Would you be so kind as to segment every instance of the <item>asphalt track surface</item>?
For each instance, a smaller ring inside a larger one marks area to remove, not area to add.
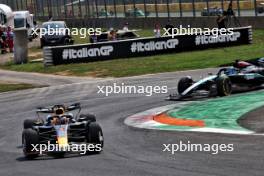
[[[56,85],[52,78],[46,80],[46,84],[50,84],[53,86],[28,90],[0,94],[0,176],[24,175],[31,176],[53,175],[60,176],[116,176],[120,175],[125,176],[133,176],[137,175],[148,176],[174,175],[181,176],[212,176],[216,175],[221,176],[263,176],[264,170],[263,166],[264,164],[264,136],[258,136],[235,135],[221,134],[199,133],[146,130],[129,127],[124,124],[124,119],[133,114],[155,107],[171,104],[176,102],[164,101],[166,95],[160,94],[149,97],[138,95],[120,94],[107,97],[98,93],[97,85],[110,85],[114,82],[119,83],[123,82],[130,85],[167,85],[171,94],[175,88],[177,81],[181,76],[189,74],[197,78],[209,72],[215,72],[215,69],[209,69],[187,72],[171,73],[119,79],[97,80],[88,79],[87,81],[80,79],[70,80],[60,77],[56,78],[60,85]],[[75,102],[81,102],[83,106],[83,112],[91,112],[97,115],[98,122],[102,125],[105,139],[105,145],[104,150],[100,155],[78,156],[68,156],[62,159],[55,159],[48,157],[41,157],[36,160],[30,161],[24,159],[21,147],[21,137],[23,120],[27,118],[33,118],[35,114],[34,109],[39,106],[43,106],[61,103],[73,103]],[[167,152],[163,152],[163,144],[178,144],[180,140],[193,143],[226,144],[234,144],[234,152],[224,152],[214,155],[207,152],[178,152],[173,155]],[[26,74],[22,76],[24,82],[27,79],[41,80],[41,76]],[[10,77],[21,77],[20,74],[14,74]],[[5,73],[5,77],[13,73]]]
[[[258,108],[246,114],[240,118],[238,122],[243,127],[249,129],[258,133],[264,133],[264,119],[263,121],[264,115],[263,117],[264,112],[264,108],[262,107],[260,108]]]

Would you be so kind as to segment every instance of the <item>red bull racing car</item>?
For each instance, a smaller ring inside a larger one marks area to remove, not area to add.
[[[221,68],[216,75],[210,75],[198,81],[194,81],[190,76],[182,77],[178,83],[178,94],[173,94],[169,96],[169,100],[176,100],[187,99],[196,96],[227,96],[234,92],[239,91],[250,90],[258,88],[261,88],[264,83],[264,58],[261,58],[254,62],[236,61],[235,62],[232,67]]]
[[[103,134],[102,130],[100,126],[96,121],[96,117],[91,114],[83,114],[79,115],[81,111],[81,107],[79,103],[76,103],[69,106],[61,105],[55,105],[51,107],[37,109],[37,119],[29,119],[24,121],[24,129],[22,135],[22,140],[23,152],[26,158],[33,159],[43,154],[47,154],[56,157],[62,157],[68,152],[78,152],[82,154],[93,153],[100,153],[103,147],[104,141]],[[47,114],[44,120],[39,116],[43,113]],[[75,116],[69,111],[76,111],[74,110],[78,111]],[[85,151],[82,153],[79,151]],[[73,151],[73,146],[75,147]]]

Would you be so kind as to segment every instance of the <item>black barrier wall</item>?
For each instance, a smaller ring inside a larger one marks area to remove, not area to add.
[[[169,36],[157,38],[142,38],[129,40],[117,41],[83,45],[60,46],[58,47],[44,47],[44,62],[45,66],[75,63],[88,62],[121,58],[137,57],[155,55],[167,53],[173,53],[193,50],[213,48],[216,47],[225,47],[237,45],[248,44],[252,43],[252,30],[251,25],[250,27],[236,28],[233,31],[233,35],[218,35],[218,36],[210,34],[208,35],[180,35],[173,37]]]

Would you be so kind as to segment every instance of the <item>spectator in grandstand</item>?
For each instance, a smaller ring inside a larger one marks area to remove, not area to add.
[[[0,26],[0,50],[2,51],[3,40],[2,39],[3,31],[1,23]]]
[[[110,13],[110,16],[113,16],[114,14],[114,13],[111,9],[109,13]]]
[[[225,22],[226,20],[226,16],[222,15],[218,15],[218,16],[216,21],[219,29],[226,28]]]
[[[97,43],[98,39],[95,31],[90,37],[90,43]]]
[[[53,21],[53,17],[52,14],[49,14],[49,18],[48,16],[49,20],[47,21]]]
[[[6,43],[6,27],[4,26],[2,26],[0,30],[0,38],[1,50],[1,54],[5,54],[7,52],[6,49],[7,44]]]
[[[235,14],[233,10],[233,7],[231,2],[228,7],[227,12],[226,12],[228,16],[234,16]]]
[[[155,23],[154,34],[156,38],[162,37],[161,36],[160,24],[157,23],[156,25]]]
[[[8,26],[6,34],[6,42],[9,49],[9,52],[13,53],[11,52],[13,52],[14,44],[14,34],[12,30],[11,26]]]
[[[128,26],[129,28],[129,24],[130,23],[126,22],[123,28],[124,31],[128,31],[129,30]]]
[[[73,14],[72,10],[69,10],[68,12],[68,16],[71,17],[73,16]]]
[[[108,36],[108,40],[111,41],[116,41],[117,39],[117,35],[116,30],[115,30],[112,28],[111,28],[109,33]]]

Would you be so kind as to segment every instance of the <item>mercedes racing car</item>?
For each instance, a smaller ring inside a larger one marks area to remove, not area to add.
[[[96,117],[91,114],[83,114],[79,115],[81,111],[81,107],[80,103],[76,103],[69,106],[61,105],[55,105],[51,107],[43,108],[38,108],[36,112],[38,117],[35,119],[29,119],[24,121],[24,129],[22,135],[22,140],[23,152],[26,158],[33,159],[43,154],[51,155],[55,157],[63,157],[67,152],[71,152],[73,151],[68,149],[75,144],[75,152],[78,152],[79,146],[86,147],[85,149],[90,149],[82,154],[93,153],[100,153],[103,147],[104,142],[102,130],[100,126],[96,121]],[[69,111],[76,112],[75,116]],[[40,117],[44,112],[45,118]],[[52,145],[54,147],[49,147]]]
[[[198,81],[195,81],[189,76],[181,78],[178,84],[178,94],[174,94],[169,96],[169,100],[177,100],[186,99],[195,96],[229,96],[232,92],[237,91],[251,90],[261,88],[264,83],[264,58],[262,58],[257,60],[254,64],[252,63],[237,60],[232,67],[221,68],[216,75],[209,74],[211,75],[202,79]]]

